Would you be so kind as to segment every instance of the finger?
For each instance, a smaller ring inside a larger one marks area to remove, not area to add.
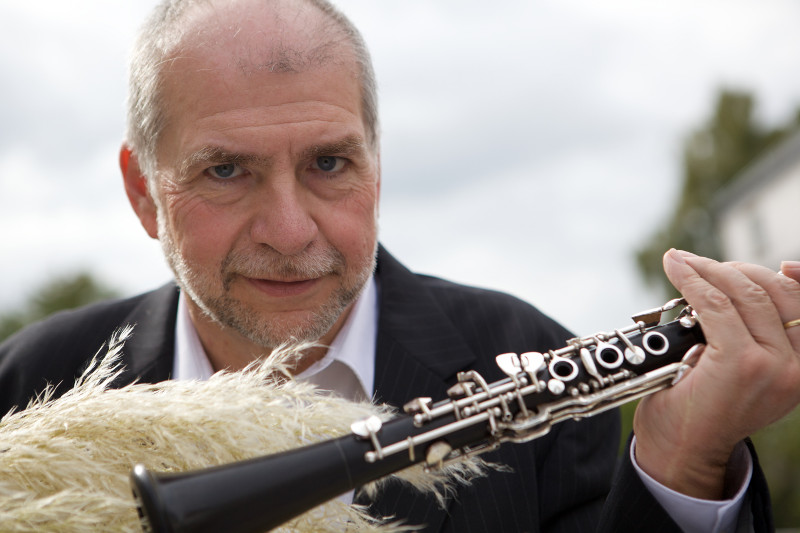
[[[776,273],[767,268],[756,265],[741,263],[732,263],[733,267],[739,270],[754,282],[766,290],[777,309],[781,326],[793,349],[796,353],[800,353],[800,327],[786,327],[786,324],[800,318],[800,282],[784,274]]]
[[[665,268],[670,279],[696,311],[707,340],[707,347],[689,379],[691,386],[703,379],[703,384],[699,389],[706,390],[717,400],[739,405],[741,428],[756,429],[784,415],[800,398],[800,362],[795,342],[796,332],[785,330],[779,310],[769,296],[769,291],[750,278],[743,270],[757,279],[769,279],[764,282],[774,292],[772,276],[779,277],[756,268],[735,266],[672,251],[665,255]],[[724,391],[718,388],[712,390],[710,383],[722,384],[723,389],[739,391],[739,396],[725,398]],[[758,305],[750,305],[749,300],[757,301]]]
[[[783,261],[781,264],[781,273],[790,278],[800,283],[800,261]]]
[[[757,321],[762,318],[769,322],[779,321],[779,314],[770,293],[761,285],[745,274],[744,270],[748,267],[735,263],[722,263],[706,258],[695,256],[689,256],[684,259],[701,277],[715,287],[723,292],[734,304],[745,320],[752,319]],[[759,278],[766,279],[765,272],[758,270]],[[756,270],[750,267],[751,272]]]
[[[762,266],[742,263],[731,263],[732,266],[740,271],[750,279],[768,292],[769,296],[777,309],[781,320],[785,322],[800,317],[800,282],[786,275],[782,275]]]
[[[699,270],[708,271],[708,265],[692,266],[686,261],[692,256],[676,250],[671,250],[664,255],[664,267],[668,278],[687,301],[697,312],[707,339],[715,344],[754,345],[754,340],[745,321],[726,293],[709,282]],[[738,278],[746,278],[743,274],[737,273]]]
[[[794,354],[800,345],[800,336],[793,332],[791,337],[786,334],[783,324],[793,316],[800,316],[800,287],[797,282],[785,276],[781,276],[765,267],[740,263],[722,263],[685,253],[679,253],[680,257],[705,281],[715,289],[721,291],[730,302],[752,337],[755,343],[775,353],[781,353],[788,356]],[[701,318],[705,317],[704,326],[708,322],[710,309],[701,309],[695,302],[694,306]],[[720,310],[724,316],[731,316],[726,313],[727,302],[718,294],[714,294],[719,299]],[[732,324],[728,324],[730,336],[734,329]]]
[[[758,339],[764,335],[773,336],[779,333],[782,326],[781,316],[776,298],[785,301],[784,308],[793,300],[771,282],[777,282],[777,274],[764,267],[739,263],[721,263],[705,258],[694,256],[686,256],[685,261],[706,280],[729,298],[753,335]],[[773,289],[768,291],[768,286]]]

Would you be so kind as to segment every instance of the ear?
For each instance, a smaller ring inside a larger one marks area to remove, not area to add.
[[[126,193],[130,203],[144,228],[150,237],[156,239],[158,238],[157,209],[148,189],[146,178],[142,173],[136,156],[127,144],[123,144],[120,151],[119,161]]]

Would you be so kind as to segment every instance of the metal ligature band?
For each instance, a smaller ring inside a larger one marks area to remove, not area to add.
[[[352,434],[282,453],[186,473],[154,473],[138,465],[130,476],[146,532],[195,533],[221,531],[236,533],[258,532],[273,528],[324,502],[364,484],[421,462],[430,468],[494,449],[505,442],[522,443],[546,434],[555,422],[588,417],[671,386],[686,370],[694,348],[705,341],[693,309],[679,298],[659,308],[634,316],[634,324],[622,329],[569,340],[565,347],[545,353],[500,354],[495,360],[508,378],[489,384],[477,371],[462,372],[444,400],[435,402],[430,398],[417,398],[403,406],[406,413],[384,423],[375,416],[351,424]],[[660,325],[662,313],[679,308],[677,319]]]

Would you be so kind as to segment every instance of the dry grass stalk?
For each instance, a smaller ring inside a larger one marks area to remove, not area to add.
[[[207,381],[170,381],[157,384],[134,384],[115,390],[108,386],[121,371],[117,363],[125,340],[132,332],[128,327],[109,341],[107,353],[93,364],[70,391],[56,400],[47,393],[23,411],[7,414],[0,422],[0,528],[9,532],[26,531],[49,532],[141,531],[128,480],[133,465],[140,462],[157,471],[185,471],[275,453],[348,433],[351,422],[371,414],[389,418],[389,409],[365,403],[358,404],[322,393],[310,385],[284,378],[284,363],[297,353],[288,348],[241,372],[219,372]],[[382,532],[403,530],[397,524],[379,523],[365,516],[359,508],[334,500],[282,526],[281,532]],[[482,472],[482,464],[473,461],[451,468],[445,473],[429,474],[416,467],[399,474],[421,490],[435,491],[441,496],[452,483],[466,482]]]

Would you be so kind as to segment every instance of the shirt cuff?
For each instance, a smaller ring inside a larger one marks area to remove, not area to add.
[[[726,476],[726,491],[728,495],[735,490],[733,498],[724,500],[706,500],[687,496],[666,487],[655,480],[642,470],[635,459],[635,449],[636,439],[634,435],[630,450],[630,457],[635,470],[646,487],[656,500],[683,531],[687,533],[723,533],[735,531],[737,519],[753,472],[753,459],[743,441],[736,445],[728,464],[728,472]]]

